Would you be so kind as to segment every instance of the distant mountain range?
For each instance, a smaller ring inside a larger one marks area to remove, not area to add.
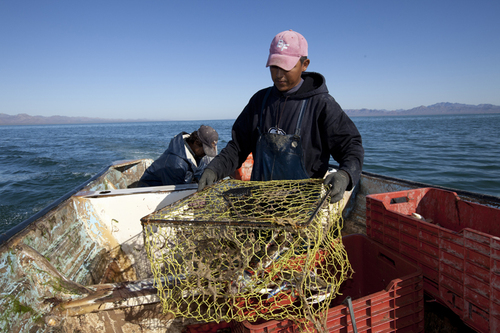
[[[468,114],[483,114],[500,113],[500,106],[488,104],[471,105],[455,103],[439,103],[428,106],[421,106],[406,110],[396,110],[392,111],[382,110],[366,109],[344,110],[351,117],[383,116],[406,116],[429,115],[445,115]]]
[[[32,116],[24,113],[16,115],[11,115],[0,113],[0,125],[37,125],[60,124],[80,124],[103,123],[133,122],[146,121],[149,120],[143,120],[111,119],[82,117],[53,116],[48,117],[40,116]]]
[[[421,106],[407,110],[392,110],[394,111],[371,109],[346,109],[345,112],[351,117],[389,116],[406,116],[429,115],[443,115],[466,114],[483,114],[500,113],[500,106],[488,104],[473,105],[454,103],[439,103],[429,106]],[[155,121],[144,119],[110,119],[82,117],[52,116],[48,117],[40,116],[32,116],[25,114],[11,115],[0,113],[0,125],[34,125],[57,124],[113,123],[122,122],[134,122]]]

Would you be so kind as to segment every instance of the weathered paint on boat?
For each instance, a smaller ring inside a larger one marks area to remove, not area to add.
[[[0,331],[13,332],[166,332],[180,332],[184,325],[196,322],[164,314],[156,294],[149,263],[144,248],[140,218],[196,191],[195,185],[134,188],[133,185],[153,160],[136,160],[115,163],[101,171],[87,182],[71,191],[32,217],[4,234],[0,235],[0,291]],[[366,196],[370,194],[389,192],[430,186],[426,184],[407,181],[364,172],[361,179],[344,211],[344,233],[366,233]],[[500,198],[455,190],[465,200],[488,205],[496,208],[500,208]]]
[[[110,330],[120,332],[159,332],[172,325],[146,325],[139,316],[135,322],[124,318],[130,315],[130,311],[109,311],[100,319],[93,312],[113,309],[130,308],[137,310],[148,304],[154,304],[154,313],[159,313],[156,295],[152,285],[148,259],[143,248],[142,228],[140,218],[195,191],[196,187],[191,185],[148,188],[126,188],[137,181],[152,160],[139,160],[123,163],[116,163],[101,172],[86,183],[67,194],[53,204],[19,226],[2,235],[0,250],[0,271],[2,275],[0,286],[2,293],[0,300],[0,331],[13,332],[50,332],[57,328],[63,331],[104,332]]]

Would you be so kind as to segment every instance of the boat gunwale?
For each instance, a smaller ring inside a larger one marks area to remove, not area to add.
[[[57,208],[60,204],[69,199],[97,179],[102,176],[111,168],[118,168],[132,164],[137,164],[146,159],[136,159],[134,160],[116,161],[103,168],[90,178],[81,184],[77,186],[49,204],[33,215],[5,232],[0,234],[0,248],[8,244],[14,237],[22,232],[32,224],[52,211]],[[480,203],[496,207],[500,207],[500,197],[463,190],[450,188],[441,186],[412,181],[365,171],[362,171],[362,175],[374,178],[379,178],[401,184],[405,184],[412,188],[425,187],[435,188],[455,192],[460,197],[474,198]],[[331,165],[329,166],[338,169],[339,166]]]
[[[481,194],[481,193],[464,190],[442,186],[437,185],[433,185],[421,182],[412,181],[384,175],[363,171],[362,172],[363,175],[374,178],[380,178],[385,180],[392,181],[399,184],[406,184],[410,187],[421,188],[432,188],[444,190],[457,193],[456,194],[460,197],[474,198],[479,202],[483,202],[483,204],[490,205],[494,204],[500,206],[500,197],[487,194]]]
[[[30,217],[6,231],[0,234],[0,248],[7,246],[15,237],[24,231],[35,222],[45,216],[52,211],[56,209],[64,202],[82,190],[91,183],[104,175],[112,168],[116,169],[124,166],[138,164],[145,159],[136,159],[132,160],[126,160],[114,161],[101,169],[96,174],[79,185],[78,185],[53,201]]]
[[[39,219],[43,217],[56,208],[62,203],[67,200],[80,191],[88,185],[93,181],[97,179],[106,173],[110,168],[115,165],[111,164],[102,169],[89,179],[83,183],[77,186],[52,202],[33,215],[0,235],[0,247],[4,246],[12,239],[18,234],[27,228],[33,223]]]

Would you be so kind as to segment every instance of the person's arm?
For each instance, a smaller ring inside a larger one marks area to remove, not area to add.
[[[329,133],[328,140],[328,145],[330,154],[339,164],[340,170],[346,171],[348,178],[346,189],[349,190],[358,182],[361,174],[364,157],[364,149],[362,145],[362,139],[358,130],[352,121],[336,102],[333,99],[329,106],[330,108],[334,108],[334,112],[327,112],[327,116],[325,117],[324,128]]]
[[[199,182],[199,190],[200,190],[218,180],[233,174],[236,169],[239,168],[253,150],[258,138],[258,132],[257,128],[262,100],[267,88],[256,93],[250,100],[244,109],[240,114],[233,125],[232,130],[232,138],[225,147],[210,163],[205,170]]]

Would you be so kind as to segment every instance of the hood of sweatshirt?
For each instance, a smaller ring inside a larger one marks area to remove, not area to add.
[[[287,94],[287,92],[280,92],[275,86],[274,88],[280,95],[284,96],[288,96],[288,99],[300,99],[309,98],[315,95],[319,94],[328,93],[328,91],[325,80],[324,76],[318,73],[314,72],[303,72],[301,76],[304,81],[302,83],[299,89],[295,92],[291,94]]]

